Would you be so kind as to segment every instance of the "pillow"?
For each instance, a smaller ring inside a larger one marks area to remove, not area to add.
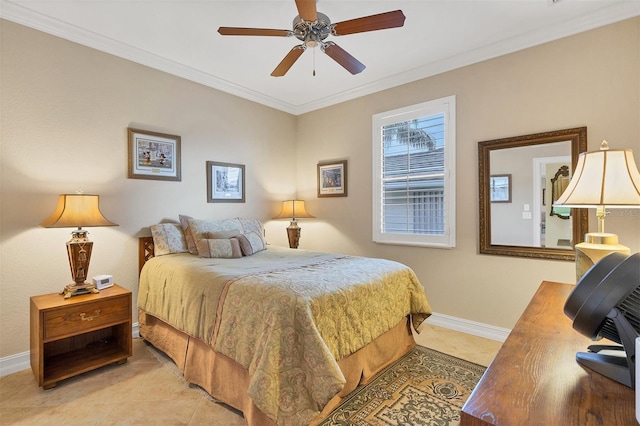
[[[181,225],[176,223],[162,223],[160,224],[152,225],[150,228],[154,243],[154,255],[159,256],[168,254],[189,252],[187,242]]]
[[[253,231],[257,232],[264,236],[264,229],[261,222],[256,219],[248,219],[238,218],[239,221],[242,227],[243,232],[246,233]]]
[[[206,234],[206,238],[211,239],[227,239],[235,237],[240,234],[243,233],[239,230],[227,230],[229,231],[208,232],[204,234]]]
[[[239,242],[242,252],[245,256],[249,256],[266,249],[266,242],[261,234],[255,231],[252,231],[247,233],[241,234],[236,237]]]
[[[234,238],[228,238],[226,239],[202,239],[197,242],[197,246],[200,257],[213,258],[242,258],[242,253],[238,239]]]
[[[192,217],[184,215],[179,215],[179,220],[183,230],[186,239],[188,250],[191,254],[197,255],[198,253],[197,247],[188,222],[189,219],[192,219]]]
[[[210,236],[218,232],[229,231],[235,231],[238,233],[242,233],[242,228],[240,223],[237,219],[217,220],[201,220],[189,218],[187,222],[196,246],[196,250],[199,255],[199,251],[197,249],[199,240],[212,238]]]

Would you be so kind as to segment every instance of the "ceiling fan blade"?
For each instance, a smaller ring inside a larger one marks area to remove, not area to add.
[[[284,76],[288,71],[291,67],[307,48],[303,45],[298,45],[293,47],[290,51],[285,57],[278,65],[271,74],[271,76],[278,77]]]
[[[301,19],[312,22],[317,21],[317,17],[316,0],[295,0],[296,6],[298,10],[298,13]]]
[[[404,26],[405,16],[401,10],[394,11],[363,17],[336,23],[332,25],[333,29],[332,33],[337,36],[392,28],[400,27]]]
[[[248,36],[278,36],[287,37],[292,35],[292,32],[288,30],[272,29],[251,28],[229,27],[219,27],[218,31],[221,35]]]
[[[357,74],[361,72],[366,68],[365,65],[360,62],[355,58],[339,46],[332,42],[327,42],[322,45],[322,50],[339,64],[352,74]]]

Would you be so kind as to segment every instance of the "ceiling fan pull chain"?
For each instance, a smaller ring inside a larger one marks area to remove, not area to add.
[[[315,47],[313,50],[313,71],[312,75],[315,77],[316,76],[315,63]]]

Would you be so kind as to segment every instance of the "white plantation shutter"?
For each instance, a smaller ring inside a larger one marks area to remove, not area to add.
[[[374,115],[373,119],[374,151],[374,221],[373,238],[375,242],[443,247],[455,247],[455,97],[451,96],[410,107]]]

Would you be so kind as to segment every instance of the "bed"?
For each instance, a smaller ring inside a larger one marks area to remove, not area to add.
[[[187,250],[168,249],[152,226],[153,236],[140,238],[140,280],[138,298],[140,334],[143,338],[172,358],[188,382],[198,385],[216,399],[241,411],[249,425],[313,425],[328,414],[354,389],[406,353],[415,343],[412,332],[431,312],[424,290],[411,269],[393,261],[289,249],[266,245],[259,222],[238,220],[203,224],[189,220],[184,227],[161,225],[165,234],[170,230],[178,241],[180,228],[187,236],[191,227],[193,243],[203,249],[198,256]]]

